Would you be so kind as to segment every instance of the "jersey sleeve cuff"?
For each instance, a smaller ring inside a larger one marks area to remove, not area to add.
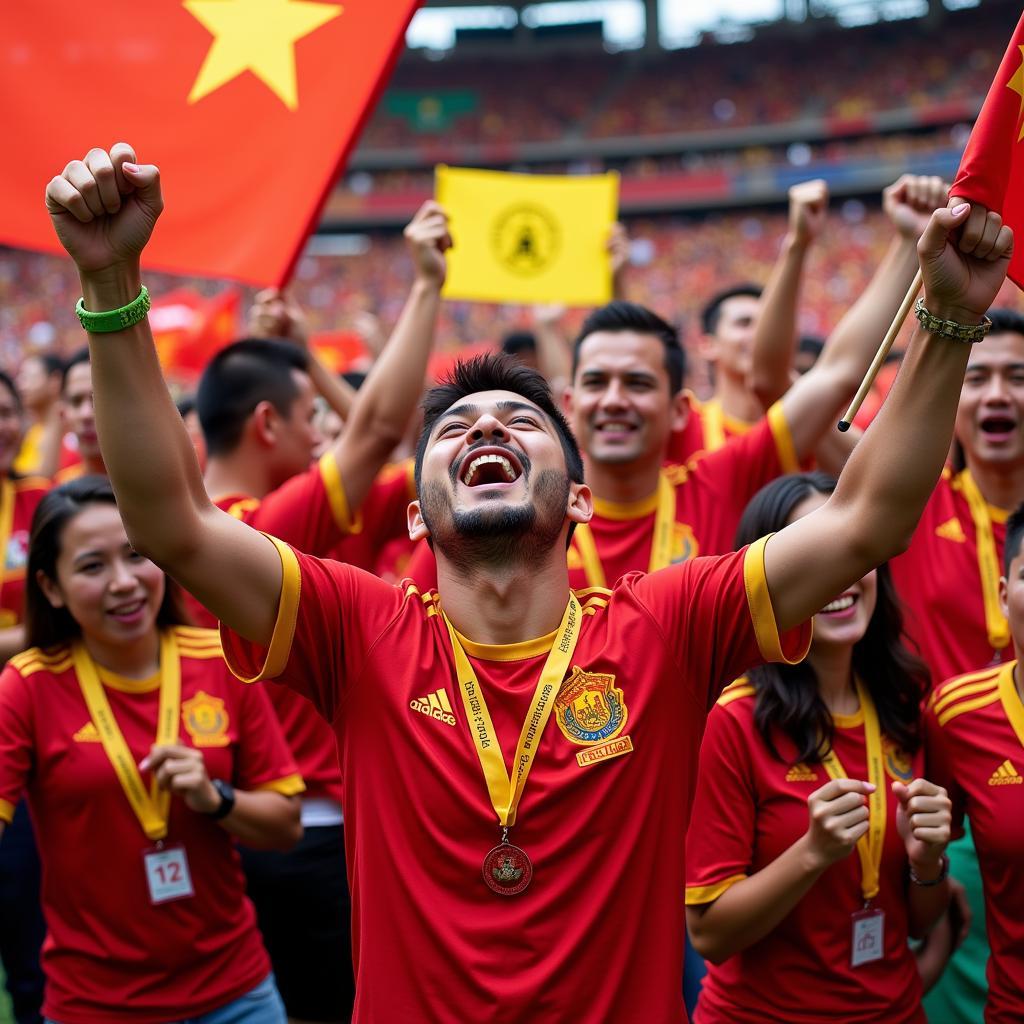
[[[775,445],[778,458],[783,473],[794,473],[802,471],[797,457],[791,433],[781,401],[773,404],[767,411],[767,419]]]
[[[811,620],[780,636],[767,582],[764,563],[764,550],[770,535],[760,539],[749,546],[745,554],[743,570],[748,606],[760,653],[766,662],[781,662],[795,665],[804,659],[809,649],[812,636]]]
[[[718,882],[705,886],[685,887],[685,904],[689,906],[700,905],[710,903],[716,900],[729,888],[738,882],[746,880],[747,874],[734,874]]]
[[[272,791],[287,796],[292,796],[305,792],[306,787],[301,775],[295,773],[282,778],[262,783],[253,787],[253,791]]]
[[[320,474],[328,499],[332,514],[339,529],[346,534],[356,534],[362,531],[362,520],[359,514],[353,519],[336,459],[332,451],[328,451],[320,459],[318,465]]]
[[[271,640],[260,663],[245,656],[249,651],[260,652],[260,648],[255,645],[245,644],[240,647],[237,641],[232,642],[234,635],[221,622],[220,631],[225,660],[232,673],[245,684],[275,678],[282,673],[288,662],[295,630],[299,606],[301,583],[301,574],[295,553],[284,543],[268,535],[264,534],[275,545],[282,562],[282,585],[277,615]]]
[[[14,805],[6,800],[0,799],[0,820],[8,824],[12,822],[14,815]]]

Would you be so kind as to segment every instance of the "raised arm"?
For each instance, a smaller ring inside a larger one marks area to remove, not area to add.
[[[813,452],[828,455],[831,470],[837,473],[853,448],[852,440],[834,443],[832,428],[843,408],[853,395],[915,276],[918,266],[917,243],[934,210],[946,203],[946,187],[941,179],[906,176],[884,191],[885,208],[897,231],[871,281],[830,335],[823,351],[813,368],[796,381],[782,400],[797,456],[801,458]]]
[[[125,329],[89,335],[97,428],[102,452],[131,544],[170,573],[213,613],[250,641],[267,644],[272,634],[282,582],[281,558],[269,540],[212,505],[206,494],[193,446],[164,382],[147,318]],[[78,267],[85,309],[97,313],[123,308],[139,297],[141,284],[140,257],[163,208],[158,168],[136,163],[132,147],[122,143],[110,150],[92,149],[83,160],[74,160],[46,186],[46,202],[57,236]]]
[[[827,216],[828,188],[824,179],[815,179],[793,186],[789,191],[789,217],[787,233],[762,295],[761,308],[754,334],[752,368],[750,387],[766,410],[787,391],[794,379],[792,366],[797,337],[798,302],[806,258],[814,242],[821,232]]]
[[[765,568],[778,626],[787,630],[808,619],[845,588],[906,548],[947,456],[970,345],[917,328],[892,390],[841,474],[836,490],[823,507],[771,537],[765,549]],[[1013,245],[1012,233],[997,214],[953,199],[950,209],[935,210],[917,246],[924,282],[924,304],[932,315],[964,325],[979,325],[1006,276]]]

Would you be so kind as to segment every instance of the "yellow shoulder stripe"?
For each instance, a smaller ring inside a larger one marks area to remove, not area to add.
[[[755,696],[757,690],[751,685],[738,688],[731,687],[723,691],[716,702],[716,704],[723,707],[740,698],[751,697]]]
[[[52,481],[47,478],[40,476],[29,476],[14,480],[15,491],[32,490],[49,490],[52,486]]]
[[[8,824],[12,822],[14,814],[14,806],[7,801],[0,799],[0,820]]]
[[[1003,665],[990,666],[985,669],[963,674],[954,678],[947,680],[933,691],[933,698],[937,700],[950,693],[968,684],[984,680],[996,681]]]
[[[949,688],[936,695],[931,704],[932,710],[939,714],[952,704],[964,698],[987,692],[993,692],[999,687],[996,678],[989,678],[974,682],[967,682],[957,688]]]
[[[48,654],[37,648],[30,648],[11,659],[9,663],[21,674],[25,676],[38,672],[44,671],[56,674],[67,670],[72,664],[72,657],[69,648],[61,647]]]
[[[1000,700],[1000,695],[997,687],[993,687],[990,691],[980,696],[955,704],[939,714],[937,720],[939,725],[943,726],[955,718],[965,713],[985,707]]]
[[[685,887],[685,905],[690,906],[711,903],[717,899],[729,888],[736,883],[745,880],[748,876],[744,874],[736,874],[726,878],[719,882],[707,886]]]
[[[608,588],[602,587],[577,588],[574,592],[581,603],[594,596],[603,597],[611,597],[612,591]]]

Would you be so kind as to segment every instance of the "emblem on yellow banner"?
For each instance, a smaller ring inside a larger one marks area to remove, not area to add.
[[[200,691],[195,696],[182,704],[182,719],[195,747],[220,747],[229,745],[230,739],[227,733],[229,720],[223,700]]]
[[[614,675],[589,673],[577,667],[562,686],[556,699],[554,715],[562,732],[571,742],[583,745],[601,743],[617,736],[625,726],[628,716],[622,690],[616,687]]]
[[[530,276],[544,272],[551,266],[557,253],[560,241],[557,223],[548,212],[537,206],[517,205],[506,210],[497,219],[494,231],[493,243],[498,260],[515,273]]]

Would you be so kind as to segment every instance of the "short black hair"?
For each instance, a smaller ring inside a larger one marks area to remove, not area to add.
[[[993,323],[989,334],[1006,333],[1017,333],[1024,336],[1024,315],[1017,311],[1003,307],[994,307],[986,313]]]
[[[62,370],[61,391],[63,393],[67,385],[68,376],[72,368],[77,365],[90,363],[90,355],[88,346],[83,346],[75,352],[63,362]]]
[[[196,406],[208,453],[213,456],[230,454],[240,443],[245,423],[259,403],[268,400],[282,416],[288,416],[298,393],[291,371],[309,372],[309,358],[305,351],[290,342],[277,339],[245,338],[228,345],[214,356],[203,371],[196,394]]]
[[[59,374],[63,375],[65,363],[61,357],[53,353],[45,352],[32,352],[27,355],[23,361],[37,360],[42,364],[45,375],[49,377]]]
[[[682,390],[686,369],[685,353],[681,345],[678,330],[657,314],[642,305],[621,300],[615,300],[593,311],[586,319],[575,340],[573,349],[572,376],[575,380],[582,345],[591,334],[599,332],[621,332],[630,331],[654,336],[662,343],[664,350],[664,364],[669,380],[670,393],[674,395]]]
[[[737,297],[747,297],[760,298],[763,292],[763,288],[753,283],[741,283],[720,291],[713,296],[704,307],[701,313],[701,324],[704,335],[712,335],[716,333],[723,304],[730,299]]]
[[[1021,504],[1009,517],[1006,524],[1004,547],[1004,575],[1009,576],[1010,565],[1020,552],[1021,544],[1024,539],[1024,504]]]
[[[501,352],[511,356],[516,356],[525,352],[534,353],[537,349],[536,336],[530,331],[513,331],[503,337],[501,343]]]
[[[183,419],[196,410],[197,406],[195,394],[187,393],[177,399],[175,404],[179,414]]]
[[[342,379],[357,392],[363,385],[367,377],[366,373],[358,371],[348,371],[341,375]]]
[[[508,391],[518,395],[537,406],[554,424],[565,456],[567,473],[572,482],[582,483],[584,478],[583,463],[578,444],[568,422],[555,403],[546,380],[541,374],[506,354],[486,354],[467,361],[460,361],[433,387],[426,392],[422,403],[424,421],[415,454],[415,479],[418,492],[422,493],[421,484],[422,465],[431,431],[441,416],[458,401],[472,394],[495,390]]]

